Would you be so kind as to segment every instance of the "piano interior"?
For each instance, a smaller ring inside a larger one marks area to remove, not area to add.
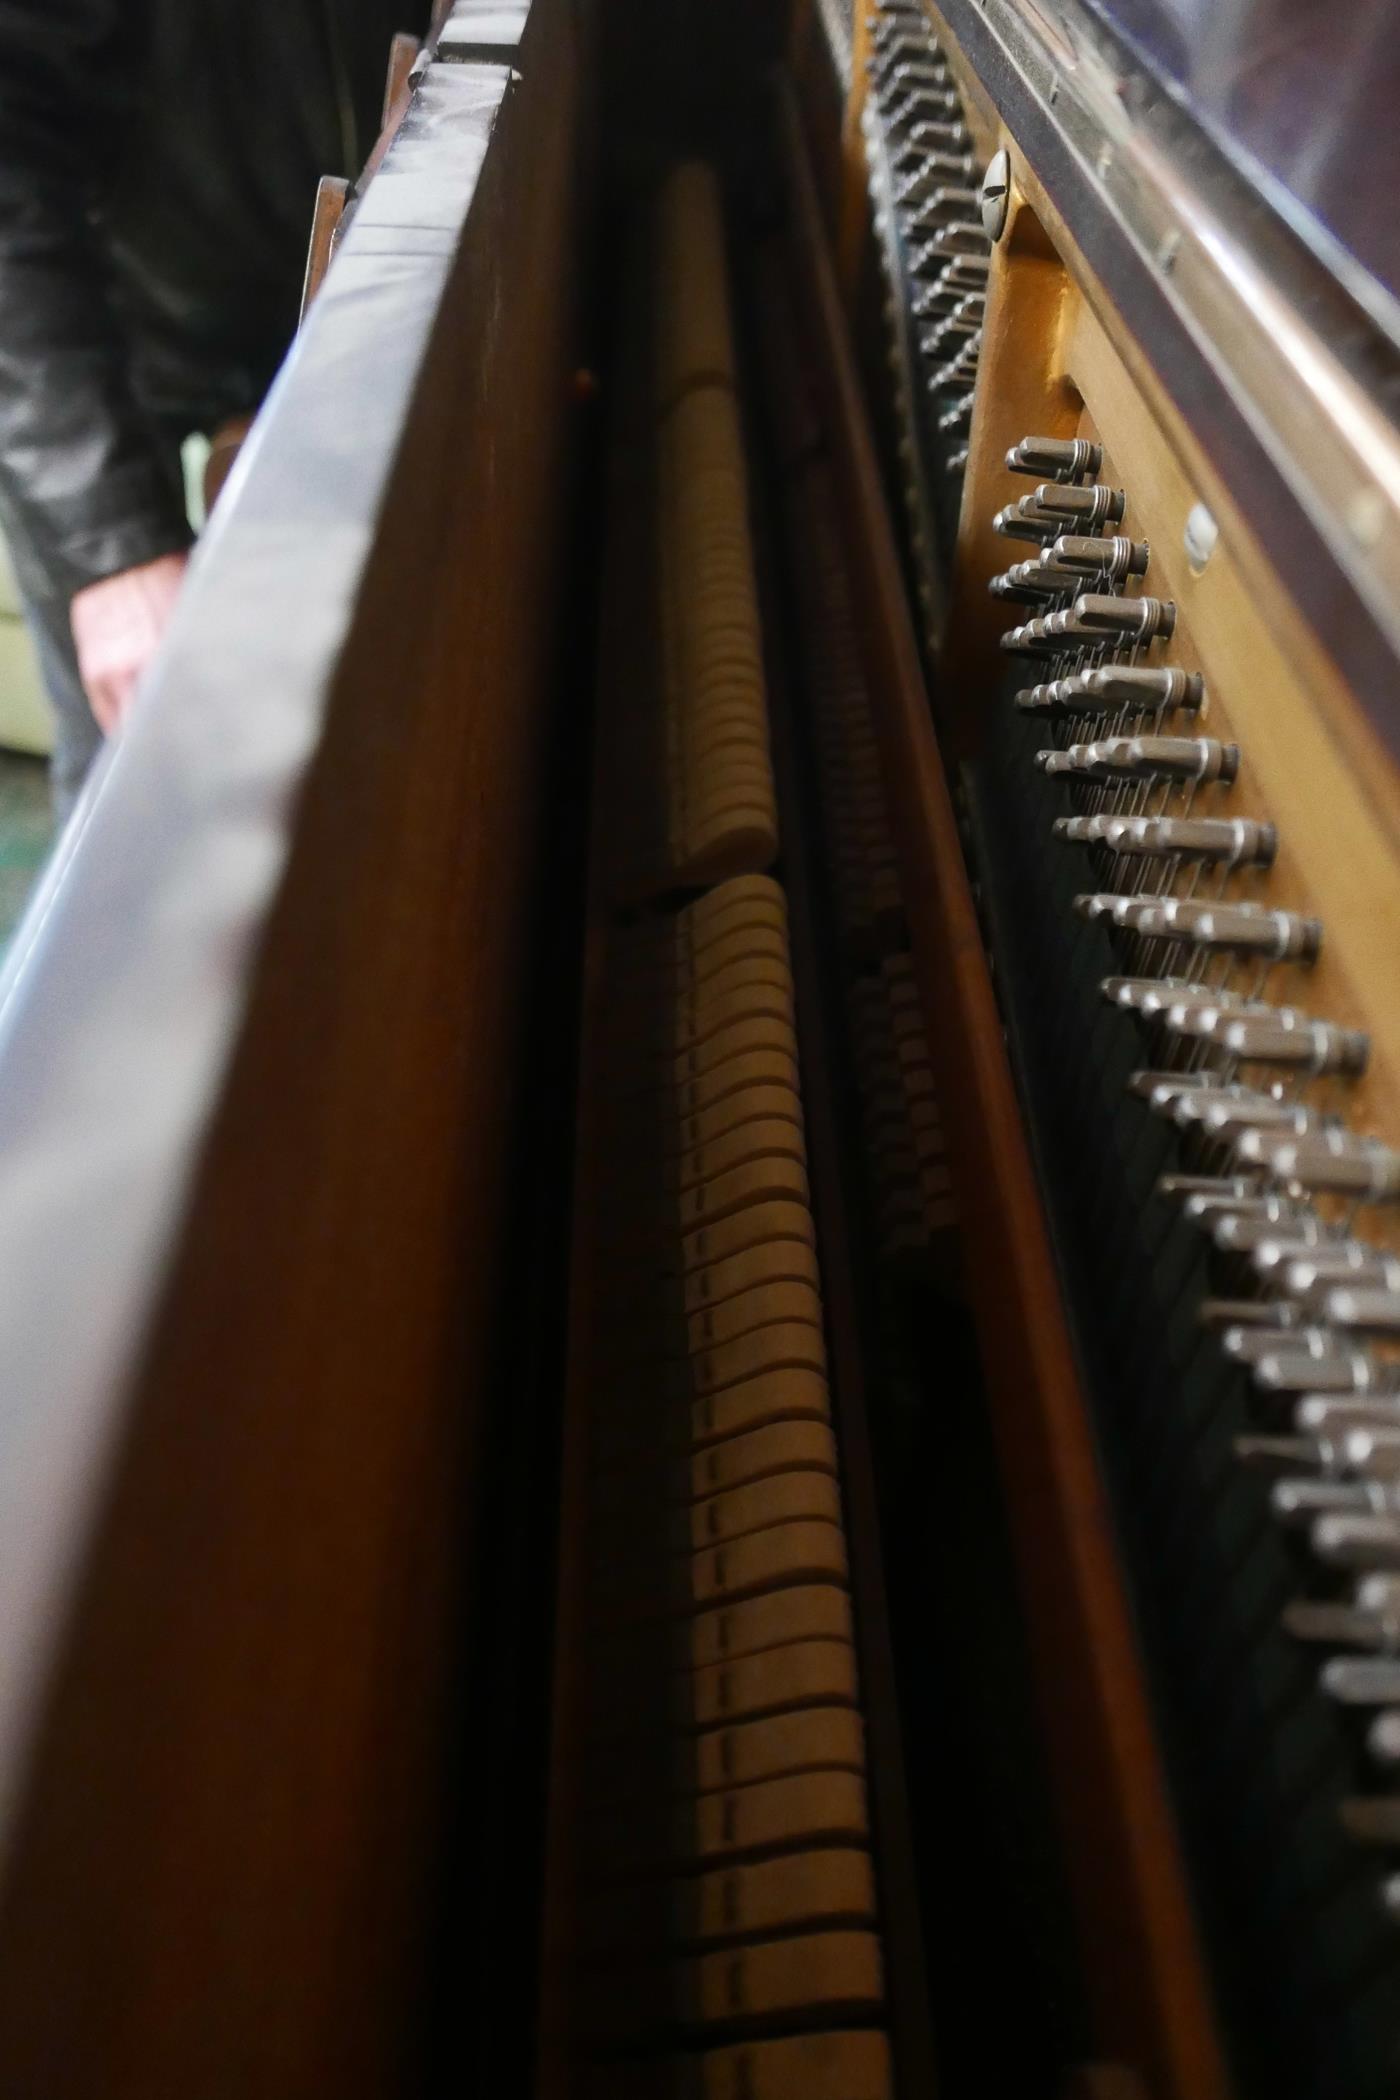
[[[924,0],[458,0],[406,73],[364,181],[318,220],[302,335],[217,507],[158,680],[67,835],[0,981],[0,1496],[0,2089],[29,2100],[531,2093],[538,2100],[945,2100],[1003,2090],[1054,2100],[1382,2100],[1400,2077],[1400,716],[1400,460],[1388,294],[1304,224],[1103,6]]]

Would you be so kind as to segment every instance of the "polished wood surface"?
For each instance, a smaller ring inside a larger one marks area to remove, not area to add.
[[[459,67],[424,91],[369,192],[204,566],[158,690],[100,794],[12,1003],[5,1092],[41,1058],[53,1076],[36,1115],[80,1128],[84,1070],[72,1040],[96,1015],[80,966],[106,866],[145,890],[147,939],[224,1047],[168,1082],[183,1041],[143,1042],[142,971],[110,989],[109,1054],[133,1074],[123,1127],[142,1145],[196,1076],[156,1301],[134,1309],[135,1353],[125,1360],[102,1324],[150,1205],[173,1184],[166,1164],[112,1178],[91,1145],[68,1192],[84,1232],[32,1256],[52,1263],[53,1317],[97,1339],[58,1396],[31,1377],[25,1397],[53,1419],[43,1458],[77,1526],[69,1564],[46,1576],[42,1694],[7,1737],[25,1752],[0,1889],[0,2089],[35,2100],[352,2096],[416,2089],[428,1977],[425,1950],[450,1792],[448,1706],[474,1652],[459,1645],[483,1481],[473,1469],[493,1408],[527,925],[534,904],[559,636],[555,628],[574,430],[577,54],[570,7],[537,0],[520,87]],[[202,858],[191,900],[226,899],[222,939],[210,944],[166,886]],[[204,706],[215,744],[183,775],[170,754],[183,703]],[[235,852],[249,809],[280,843]],[[256,603],[264,623],[238,651],[218,647]],[[27,1309],[10,1276],[0,1329],[11,1334]],[[92,1431],[71,1451],[59,1431],[79,1408]],[[261,643],[272,683],[242,692]],[[453,179],[435,187],[435,117]]]

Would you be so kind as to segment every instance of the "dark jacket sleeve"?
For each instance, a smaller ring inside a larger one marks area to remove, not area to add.
[[[137,0],[0,0],[0,513],[14,541],[17,566],[32,587],[37,572],[56,596],[183,546],[189,536],[178,492],[155,431],[133,397],[122,331],[109,296],[102,244],[93,218],[130,124]]]

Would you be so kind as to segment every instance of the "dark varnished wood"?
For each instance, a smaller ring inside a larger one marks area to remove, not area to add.
[[[22,1350],[38,1299],[7,1275],[0,1325],[28,1407],[54,1424],[46,1448],[0,1441],[63,1513],[63,1550],[28,1554],[23,1595],[0,1584],[0,1625],[43,1652],[5,1709],[10,1815],[0,1889],[0,2090],[34,2100],[347,2099],[415,2089],[452,1694],[473,1653],[456,1646],[484,1483],[475,1467],[492,1409],[522,1014],[558,639],[555,628],[573,423],[576,53],[571,6],[536,0],[518,88],[500,71],[419,94],[349,237],[203,562],[157,690],[97,795],[11,990],[0,1148],[12,1160],[66,1118],[76,1152],[68,1209],[24,1217],[34,1263],[51,1265],[58,1347]],[[135,1165],[107,1172],[83,1076],[100,1045],[122,1075],[116,1115]],[[144,953],[95,985],[84,961],[116,933],[103,897]],[[455,166],[454,187],[434,189],[434,123]],[[203,706],[209,738],[187,758],[188,710]],[[175,986],[165,1031],[151,986]],[[23,1205],[27,1186],[10,1175],[0,1205]],[[460,156],[468,104],[481,150]],[[133,1274],[132,1244],[161,1257]],[[385,464],[372,484],[355,448]]]
[[[786,97],[780,104],[788,183],[791,266],[849,526],[848,554],[859,589],[863,643],[930,1044],[943,1100],[964,1241],[967,1275],[1021,1567],[1021,1579],[1093,2013],[1104,2051],[1144,2070],[1154,2091],[1177,2100],[1202,2100],[1228,2091],[1116,1549],[948,788],[934,734],[897,557],[797,118]]]

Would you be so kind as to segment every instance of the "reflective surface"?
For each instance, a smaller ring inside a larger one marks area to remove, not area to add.
[[[1092,11],[1131,46],[1220,146],[1261,182],[1299,231],[1316,246],[1341,251],[1370,276],[1385,296],[1387,326],[1400,327],[1400,127],[1400,18],[1389,0],[1352,0],[1332,8],[1311,0],[1087,0]]]

